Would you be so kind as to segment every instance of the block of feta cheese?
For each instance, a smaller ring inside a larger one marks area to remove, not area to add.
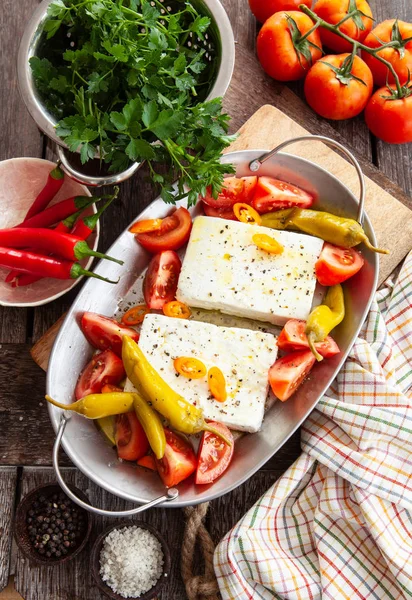
[[[310,313],[316,284],[315,264],[321,252],[324,242],[318,238],[298,233],[286,231],[276,231],[269,228],[216,218],[200,216],[194,220],[192,232],[183,262],[176,296],[178,300],[190,306],[213,310],[261,321],[267,321],[276,325],[284,325],[286,321],[292,318],[305,320]],[[274,238],[284,246],[284,252],[278,255],[270,254],[260,249],[253,243],[252,238],[255,233],[265,234]]]
[[[191,320],[183,320],[149,313],[144,319],[141,330],[139,344],[152,366],[170,386],[174,390],[191,403],[202,408],[206,419],[220,422],[235,430],[251,432],[257,432],[261,427],[268,390],[268,371],[277,358],[276,337],[268,333],[237,328],[219,327],[212,324]],[[219,366],[225,377],[228,396],[224,403],[220,403],[211,396],[206,378],[195,380],[188,379],[176,372],[174,368],[174,359],[180,357],[193,357],[202,361],[208,369],[213,366]],[[130,391],[134,388],[128,380],[125,390]]]

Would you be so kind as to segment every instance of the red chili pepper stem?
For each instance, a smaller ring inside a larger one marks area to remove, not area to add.
[[[93,272],[83,269],[78,263],[74,263],[72,267],[70,272],[70,276],[72,279],[76,279],[83,275],[89,277],[95,278],[112,284],[117,284],[120,278],[116,281],[105,278]]]
[[[38,195],[29,209],[25,217],[25,221],[29,219],[44,210],[61,188],[63,184],[65,175],[63,171],[60,167],[60,160],[54,169],[49,174],[45,185]]]
[[[34,228],[47,227],[65,219],[72,215],[74,213],[87,207],[91,202],[91,198],[88,196],[75,196],[62,201],[50,207],[31,218],[17,225],[16,227],[21,227],[21,226]],[[93,203],[101,200],[107,198],[107,195],[93,198]]]
[[[76,223],[73,229],[72,234],[82,239],[87,239],[96,227],[97,223],[104,212],[117,197],[118,195],[119,189],[116,185],[115,192],[109,199],[107,203],[94,214],[86,216],[80,219]]]
[[[76,222],[80,217],[83,211],[90,206],[95,203],[95,198],[91,197],[90,202],[86,207],[82,208],[65,219],[63,220],[57,225],[56,230],[68,232],[71,232]]]
[[[96,251],[93,251],[88,245],[86,241],[79,241],[72,250],[74,250],[74,254],[78,261],[84,258],[92,256],[95,257],[108,260],[116,263],[120,265],[124,265],[124,261]]]

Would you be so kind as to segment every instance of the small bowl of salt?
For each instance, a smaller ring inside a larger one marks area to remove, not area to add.
[[[129,599],[150,600],[156,597],[169,576],[171,563],[170,551],[164,539],[156,529],[147,523],[139,521],[128,521],[109,527],[100,534],[94,543],[90,557],[92,574],[99,589],[107,596],[115,600]]]

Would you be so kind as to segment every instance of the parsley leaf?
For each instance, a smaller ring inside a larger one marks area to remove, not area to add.
[[[159,185],[162,198],[170,204],[184,198],[193,205],[209,185],[214,195],[218,193],[225,174],[233,172],[233,168],[220,162],[222,152],[234,139],[228,135],[229,117],[222,113],[221,99],[206,100],[215,78],[218,62],[212,47],[218,45],[209,17],[202,14],[189,2],[171,2],[171,9],[165,2],[163,10],[159,1],[141,0],[52,0],[48,7],[48,16],[43,25],[42,54],[29,59],[36,88],[46,107],[56,117],[56,132],[73,152],[79,152],[83,164],[99,155],[113,173],[124,170],[133,162],[146,160],[153,182]]]

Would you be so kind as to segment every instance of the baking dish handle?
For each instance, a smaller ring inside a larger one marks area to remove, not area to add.
[[[250,163],[249,167],[252,172],[257,172],[263,163],[287,146],[302,141],[320,141],[333,148],[341,151],[348,160],[355,168],[359,177],[360,189],[360,196],[358,208],[357,219],[358,223],[362,223],[364,212],[364,208],[366,189],[364,175],[358,161],[355,157],[349,150],[339,143],[332,139],[324,136],[316,135],[305,135],[288,140],[280,144],[269,152],[264,154]]]
[[[118,184],[128,179],[135,174],[142,164],[143,163],[134,163],[124,171],[112,175],[100,176],[89,176],[75,169],[70,163],[66,155],[64,148],[59,145],[57,145],[58,156],[64,170],[72,179],[81,184],[91,187],[98,187]]]
[[[62,414],[56,438],[53,449],[53,464],[58,483],[65,493],[71,500],[84,509],[94,514],[111,517],[124,517],[138,514],[165,502],[169,502],[176,499],[179,494],[178,490],[175,488],[168,489],[166,494],[136,508],[123,511],[109,511],[92,506],[77,497],[67,485],[63,479],[60,469],[58,459],[59,451],[63,435],[67,424],[71,417],[70,413],[67,411]]]

